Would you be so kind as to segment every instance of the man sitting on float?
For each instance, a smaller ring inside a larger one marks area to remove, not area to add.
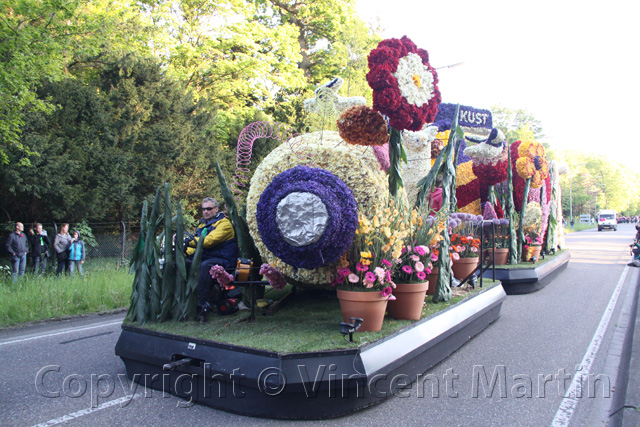
[[[234,229],[229,219],[225,217],[224,213],[219,211],[218,203],[215,199],[208,197],[202,200],[203,218],[200,219],[198,227],[193,237],[189,237],[185,243],[187,258],[186,257],[187,267],[190,268],[199,238],[206,228],[206,235],[203,242],[202,257],[199,271],[198,288],[198,299],[199,319],[206,320],[206,314],[212,310],[211,295],[215,282],[210,273],[210,269],[215,265],[220,265],[228,269],[233,268],[236,264],[238,253],[238,247]]]

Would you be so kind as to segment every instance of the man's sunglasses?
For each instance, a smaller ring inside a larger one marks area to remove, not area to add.
[[[212,207],[203,207],[202,210],[205,211],[210,211],[216,208]]]

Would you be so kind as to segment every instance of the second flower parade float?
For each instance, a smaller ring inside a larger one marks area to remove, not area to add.
[[[182,234],[181,212],[173,212],[169,189],[159,190],[150,214],[143,208],[143,235],[138,246],[132,304],[115,351],[122,358],[129,378],[144,385],[223,410],[259,417],[314,419],[331,418],[380,402],[438,363],[497,319],[506,294],[499,283],[485,281],[486,285],[459,296],[452,287],[475,273],[452,274],[452,265],[462,258],[472,258],[475,266],[482,265],[483,229],[489,223],[480,212],[465,212],[460,206],[459,160],[464,156],[464,129],[459,124],[459,106],[452,110],[452,117],[436,123],[441,100],[437,74],[430,64],[427,52],[405,38],[384,40],[370,53],[368,81],[373,91],[373,107],[366,106],[363,98],[339,96],[340,78],[320,87],[305,106],[313,114],[337,117],[337,132],[324,129],[301,135],[282,125],[261,122],[253,124],[239,135],[237,175],[229,180],[218,173],[226,205],[239,242],[241,262],[225,274],[219,267],[211,271],[228,286],[242,287],[247,295],[266,288],[263,300],[294,292],[292,297],[270,316],[249,316],[241,311],[229,316],[216,316],[207,323],[196,322],[197,267],[202,243],[197,246],[190,271],[185,268],[180,238],[172,245],[171,234]],[[253,146],[262,137],[283,141],[257,167],[249,182],[247,177]],[[499,178],[478,172],[464,184],[477,187],[478,208],[497,192],[482,196],[480,190]],[[476,137],[500,147],[495,151],[506,152],[486,121]],[[471,170],[493,164],[480,154],[470,161]],[[441,148],[432,161],[433,142],[440,136]],[[163,265],[159,263],[161,241],[164,249]],[[247,302],[255,310],[255,297]],[[371,303],[379,308],[363,308]]]

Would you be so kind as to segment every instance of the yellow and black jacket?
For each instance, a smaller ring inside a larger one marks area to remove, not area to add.
[[[202,261],[212,258],[222,258],[230,265],[235,265],[238,254],[237,240],[235,236],[235,232],[231,223],[224,215],[224,213],[220,212],[208,221],[202,218],[198,227],[195,233],[195,239],[190,241],[186,250],[187,256],[192,256],[195,252],[198,240],[202,234],[204,229],[208,230],[203,243]]]

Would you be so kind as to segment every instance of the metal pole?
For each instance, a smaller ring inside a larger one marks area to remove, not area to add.
[[[572,212],[572,180],[571,173],[569,174],[570,184],[570,224],[573,219]]]
[[[125,223],[121,220],[122,230],[122,234],[121,245],[122,249],[121,250],[121,262],[124,263],[125,259],[125,253],[126,233],[126,227]]]

